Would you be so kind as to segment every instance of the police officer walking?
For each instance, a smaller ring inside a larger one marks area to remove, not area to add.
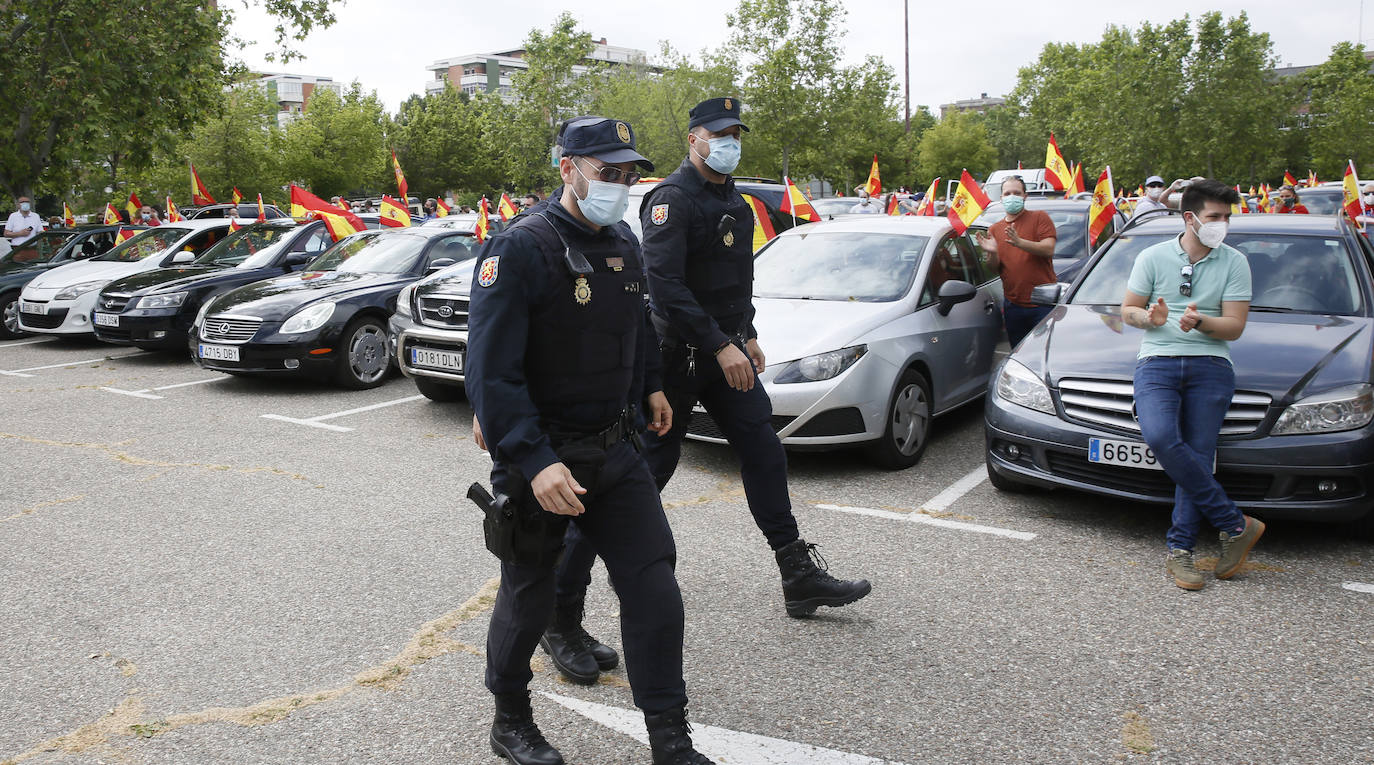
[[[560,137],[562,186],[545,208],[526,215],[488,243],[476,265],[470,304],[467,391],[494,461],[491,478],[497,497],[510,496],[517,524],[513,552],[502,556],[501,580],[488,631],[486,685],[495,697],[496,713],[489,740],[495,753],[521,765],[556,765],[564,761],[535,725],[528,693],[531,655],[550,620],[554,599],[553,563],[569,519],[605,562],[621,604],[622,642],[635,704],[644,711],[654,765],[711,765],[692,745],[686,720],[686,694],[682,671],[683,606],[674,573],[675,547],[653,478],[632,442],[637,402],[648,399],[650,426],[666,430],[672,414],[651,368],[646,375],[642,269],[637,244],[621,218],[628,206],[628,187],[638,180],[635,166],[653,167],[637,150],[629,124],[599,117],[586,117],[567,123]],[[488,511],[487,541],[507,540]],[[546,546],[532,553],[527,535],[538,528]]]

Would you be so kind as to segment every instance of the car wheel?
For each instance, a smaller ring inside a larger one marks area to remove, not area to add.
[[[421,377],[414,377],[414,381],[420,394],[433,401],[440,402],[454,402],[463,400],[465,396],[464,387],[460,384],[453,384],[441,382],[431,378]]]
[[[1007,477],[997,472],[992,465],[990,457],[985,457],[988,480],[997,491],[1008,493],[1024,493],[1034,491],[1037,487]]]
[[[349,323],[342,334],[342,346],[339,350],[336,372],[336,382],[344,387],[355,389],[368,389],[381,386],[390,370],[391,358],[386,329],[377,319],[362,316]]]
[[[0,325],[0,339],[12,339],[22,337],[29,334],[19,327],[18,307],[19,303],[19,292],[11,292],[0,297],[0,316],[4,317]]]
[[[908,369],[901,376],[888,409],[886,426],[882,437],[868,446],[869,457],[881,467],[893,470],[909,468],[919,461],[927,444],[932,416],[930,385],[922,373],[914,369]]]

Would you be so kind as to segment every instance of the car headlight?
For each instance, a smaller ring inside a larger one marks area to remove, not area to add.
[[[171,308],[179,307],[183,304],[187,296],[187,292],[177,292],[165,294],[145,296],[139,299],[136,307],[140,309]]]
[[[89,292],[99,289],[109,283],[107,279],[106,280],[90,281],[71,285],[59,291],[54,297],[55,300],[70,300]]]
[[[1013,359],[1008,359],[999,371],[995,387],[997,395],[1008,402],[1049,414],[1056,414],[1055,409],[1048,387],[1025,365]]]
[[[408,319],[412,318],[412,314],[411,303],[414,292],[415,284],[406,285],[398,294],[395,310],[396,314]]]
[[[1302,434],[1347,431],[1361,428],[1369,424],[1374,416],[1374,389],[1368,384],[1359,384],[1307,397],[1287,407],[1280,416],[1271,432],[1272,435]]]
[[[805,357],[789,363],[774,379],[774,383],[797,383],[828,380],[837,376],[849,368],[866,353],[866,345],[860,345]]]
[[[311,306],[300,311],[293,315],[284,322],[280,330],[280,334],[297,334],[317,330],[327,322],[335,310],[335,302],[323,302]]]

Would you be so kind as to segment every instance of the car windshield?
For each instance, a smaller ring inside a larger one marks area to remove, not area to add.
[[[911,235],[841,232],[822,232],[777,237],[755,260],[755,294],[760,297],[872,302],[895,301],[907,293],[915,274],[918,262],[929,241],[928,237]]]
[[[1320,314],[1355,315],[1363,312],[1363,299],[1357,271],[1343,240],[1335,237],[1231,233],[1225,242],[1248,256],[1252,278],[1251,310]],[[1170,234],[1120,236],[1085,277],[1070,302],[1079,305],[1119,305],[1124,297],[1126,282],[1137,255],[1148,246],[1173,238]]]
[[[61,231],[57,232],[42,232],[35,237],[12,249],[0,258],[0,264],[11,263],[38,263],[50,261],[57,253],[76,233],[71,231]]]
[[[1086,252],[1084,244],[1087,232],[1087,208],[1082,210],[1048,209],[1044,210],[1050,217],[1056,230],[1055,258],[1078,258]],[[985,228],[990,226],[1005,217],[1005,212],[1000,202],[994,202],[973,225]],[[1111,230],[1110,226],[1105,233],[1099,235],[1099,242],[1105,242]],[[1027,209],[1042,209],[1029,204]]]
[[[332,247],[306,267],[310,271],[327,271],[385,273],[403,273],[411,270],[415,265],[421,251],[428,241],[427,237],[388,233],[379,231],[359,234],[341,241]]]
[[[1330,188],[1328,189],[1310,189],[1299,192],[1299,201],[1308,209],[1310,214],[1325,215],[1337,215],[1343,200],[1343,191],[1339,188]]]
[[[104,254],[93,258],[93,260],[104,261],[135,262],[164,251],[188,233],[187,229],[162,226],[141,231],[132,238]]]
[[[257,268],[271,261],[291,231],[292,227],[274,226],[251,226],[233,233],[210,248],[196,261],[196,265],[209,266]]]

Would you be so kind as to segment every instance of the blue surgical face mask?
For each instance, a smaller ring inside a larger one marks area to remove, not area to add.
[[[578,197],[578,206],[583,215],[590,222],[599,226],[607,226],[622,220],[629,206],[628,187],[620,183],[613,183],[596,180],[590,180],[574,162],[574,167],[587,183],[586,197]]]
[[[710,168],[722,174],[728,174],[734,171],[739,163],[741,155],[741,144],[739,139],[733,136],[724,136],[705,140],[709,148],[709,154],[703,159]]]
[[[1001,200],[1007,213],[1011,215],[1017,215],[1023,211],[1025,203],[1025,198],[1021,196],[1012,194],[1003,196]]]
[[[31,203],[27,202],[21,202],[19,206],[21,211],[26,213],[31,210]]]

